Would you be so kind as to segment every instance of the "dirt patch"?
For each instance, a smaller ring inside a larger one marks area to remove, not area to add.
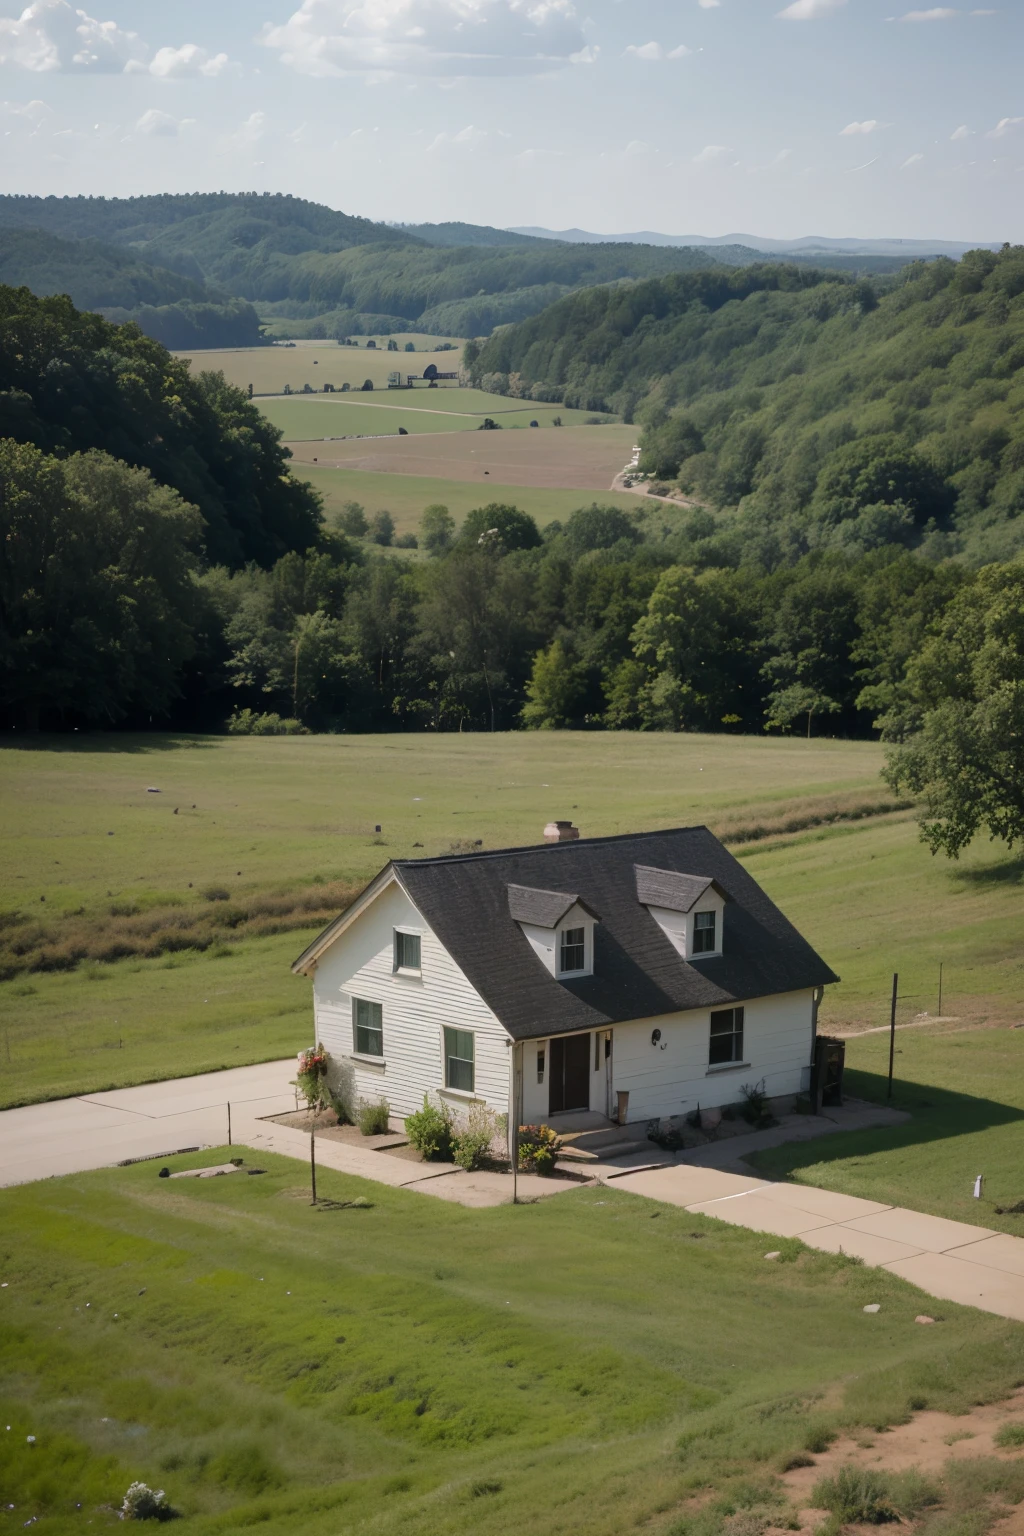
[[[317,1138],[349,1145],[358,1146],[363,1149],[387,1151],[407,1146],[404,1133],[391,1132],[367,1136],[363,1135],[358,1126],[338,1123],[333,1110],[328,1109],[318,1113],[315,1120]],[[308,1134],[311,1129],[313,1118],[307,1109],[292,1113],[268,1117],[273,1123],[301,1130]],[[409,1149],[417,1159],[420,1155]]]
[[[473,481],[486,485],[488,479],[507,485],[541,488],[607,491],[636,433],[633,427],[615,425],[600,427],[571,427],[530,432],[487,432],[467,431],[337,443],[289,442],[295,465],[317,460],[319,466]]]
[[[800,1512],[801,1529],[815,1530],[827,1517],[827,1511],[815,1509],[811,1502],[815,1484],[846,1466],[855,1466],[879,1472],[898,1473],[913,1470],[938,1479],[950,1463],[990,1458],[1011,1462],[1021,1460],[1021,1448],[1003,1449],[995,1442],[999,1430],[1008,1424],[1024,1426],[1024,1387],[1002,1402],[977,1407],[960,1416],[927,1410],[915,1413],[908,1423],[880,1432],[866,1431],[858,1435],[838,1438],[827,1451],[814,1456],[811,1465],[796,1467],[780,1476],[787,1495]],[[997,1536],[1016,1536],[1024,1531],[1024,1506],[1018,1506],[1010,1516],[993,1527]],[[860,1528],[849,1526],[844,1528],[848,1533]]]

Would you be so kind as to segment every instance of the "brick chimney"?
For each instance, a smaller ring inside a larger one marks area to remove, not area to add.
[[[578,840],[580,833],[571,821],[550,821],[544,828],[544,842],[549,843],[556,843],[567,841]]]

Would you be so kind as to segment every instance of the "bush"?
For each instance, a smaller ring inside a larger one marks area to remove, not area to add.
[[[227,723],[227,729],[230,734],[246,734],[260,736],[309,734],[308,729],[299,720],[287,717],[283,718],[275,712],[258,714],[247,708],[233,713]]]
[[[160,1521],[167,1521],[177,1517],[177,1512],[165,1502],[164,1490],[153,1490],[140,1480],[131,1484],[126,1492],[120,1513],[121,1520],[141,1520],[154,1519]]]
[[[453,1134],[451,1142],[453,1159],[457,1165],[469,1172],[491,1158],[493,1142],[500,1129],[497,1116],[484,1105],[473,1105],[469,1110],[466,1125]]]
[[[450,1109],[444,1104],[431,1104],[424,1094],[423,1108],[405,1119],[404,1126],[410,1142],[426,1161],[438,1160],[450,1161],[452,1154],[453,1120]]]
[[[548,1175],[553,1172],[556,1159],[561,1147],[561,1138],[547,1125],[536,1126],[526,1125],[519,1128],[518,1162],[520,1171]]]
[[[745,1084],[740,1087],[744,1102],[740,1110],[742,1117],[751,1125],[757,1129],[766,1129],[777,1123],[769,1108],[769,1102],[764,1079],[758,1084]]]
[[[338,519],[338,526],[345,534],[356,537],[364,537],[369,530],[369,523],[363,507],[357,501],[351,500],[343,503]]]
[[[389,1131],[390,1108],[386,1099],[375,1101],[361,1100],[358,1109],[357,1120],[360,1131],[365,1136],[385,1134]]]
[[[383,510],[375,514],[370,525],[370,535],[373,542],[385,547],[392,545],[394,537],[394,521],[389,511]]]
[[[395,548],[412,549],[418,548],[418,538],[416,534],[411,532],[407,532],[398,536],[394,541]]]
[[[883,1474],[869,1469],[848,1465],[839,1469],[835,1476],[821,1479],[815,1486],[811,1497],[815,1506],[828,1509],[839,1523],[879,1524],[912,1519],[925,1508],[939,1502],[939,1494],[920,1474],[913,1470],[900,1474]]]
[[[373,391],[374,386],[372,379],[366,379],[361,387],[362,391]]]

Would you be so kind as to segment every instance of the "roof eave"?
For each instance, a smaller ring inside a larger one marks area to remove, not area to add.
[[[324,952],[377,897],[390,883],[402,884],[392,861],[388,863],[359,894],[312,942],[291,965],[292,974],[311,976]]]

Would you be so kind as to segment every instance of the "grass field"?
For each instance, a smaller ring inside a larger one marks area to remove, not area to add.
[[[155,1163],[27,1185],[0,1193],[2,1434],[0,1460],[4,1526],[54,1536],[115,1525],[121,1496],[134,1478],[166,1490],[185,1534],[257,1528],[269,1536],[378,1536],[506,1536],[506,1532],[731,1536],[783,1527],[791,1516],[777,1473],[845,1427],[872,1436],[923,1406],[957,1412],[1007,1394],[1024,1374],[1024,1329],[995,1317],[943,1304],[936,1328],[915,1326],[922,1295],[892,1275],[784,1241],[779,1263],[764,1264],[765,1238],[614,1190],[579,1189],[530,1206],[474,1211],[324,1171],[319,1193],[338,1203],[362,1197],[363,1207],[311,1209],[303,1165],[261,1155],[262,1178],[160,1181]],[[984,1463],[970,1532],[982,1536],[985,1493],[1000,1487],[993,1463]],[[228,1149],[171,1161],[174,1168],[220,1160]]]
[[[44,951],[80,938],[88,955],[147,946],[150,926],[156,952],[56,973],[25,970],[0,985],[0,1103],[8,1104],[285,1055],[307,1042],[310,1016],[309,985],[289,975],[288,964],[318,926],[289,905],[311,898],[329,910],[391,857],[444,852],[462,839],[496,847],[535,842],[551,815],[570,815],[587,835],[706,822],[738,848],[747,866],[844,979],[825,996],[821,1027],[881,1024],[887,1017],[891,971],[901,974],[901,1019],[934,1007],[938,962],[945,963],[945,1009],[965,1020],[1011,1023],[1021,1020],[1020,865],[983,842],[954,867],[929,856],[908,811],[814,826],[837,810],[847,815],[885,800],[876,778],[882,751],[872,743],[664,735],[527,733],[511,735],[268,738],[83,737],[0,753],[0,911],[22,917],[3,933],[9,947],[39,931]],[[206,951],[161,952],[190,923],[224,925]],[[230,899],[205,901],[211,887]]]
[[[410,339],[418,349],[414,354],[387,352],[385,338],[377,338],[377,350],[368,350],[364,343],[371,338],[359,338],[358,348],[341,347],[332,342],[297,342],[294,347],[274,346],[243,349],[204,350],[172,354],[189,360],[196,371],[222,371],[229,383],[246,390],[251,383],[256,394],[278,394],[286,383],[298,390],[306,383],[321,390],[326,382],[338,387],[346,381],[355,389],[369,376],[377,387],[385,388],[389,372],[398,369],[405,373],[421,373],[433,361],[441,372],[459,370],[462,348],[439,352],[419,350],[435,338],[409,334],[395,337],[400,349]]]
[[[635,436],[633,427],[617,425],[567,427],[563,430],[496,432],[455,431],[426,433],[415,436],[316,442],[291,442],[295,473],[301,476],[306,465],[314,460],[329,467],[431,478],[465,480],[490,490],[489,482],[542,489],[568,489],[603,498],[628,459]],[[640,506],[640,497],[631,497],[633,508]]]
[[[490,502],[513,504],[532,515],[541,528],[555,520],[565,521],[575,510],[596,500],[632,513],[645,503],[627,493],[506,484],[491,475],[480,482],[429,475],[393,474],[347,468],[337,469],[304,461],[294,467],[297,475],[313,484],[323,497],[325,514],[330,522],[346,501],[355,500],[371,515],[383,509],[392,512],[398,533],[417,530],[424,508],[435,503],[446,505],[459,524],[470,510]]]
[[[536,420],[541,428],[550,428],[556,416],[568,427],[584,425],[588,412],[568,411],[558,406],[518,401],[472,389],[439,387],[435,390],[374,391],[334,395],[312,394],[259,400],[260,411],[280,429],[289,442],[344,435],[397,433],[400,426],[410,433],[475,431],[488,416],[500,423],[503,431],[520,428],[529,430],[529,422]]]

